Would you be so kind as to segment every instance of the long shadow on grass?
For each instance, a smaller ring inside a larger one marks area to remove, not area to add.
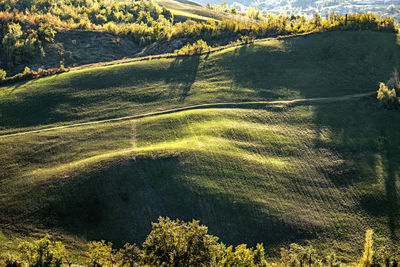
[[[394,66],[400,67],[400,46],[397,42],[397,34],[364,32],[331,32],[302,37],[291,38],[253,46],[244,46],[237,49],[232,53],[225,53],[219,56],[215,64],[240,87],[248,88],[261,98],[268,99],[302,97],[324,97],[359,93],[372,91],[376,89],[377,83],[381,80],[387,78],[387,72],[392,70]]]
[[[169,84],[172,95],[179,95],[179,101],[183,102],[189,94],[192,86],[196,79],[199,66],[200,62],[200,55],[196,55],[192,56],[185,56],[177,57],[171,64],[168,70],[169,74],[165,82]],[[183,69],[185,72],[178,71]]]
[[[213,192],[191,184],[190,180],[179,178],[185,175],[179,156],[170,156],[156,159],[148,158],[126,159],[87,173],[83,173],[71,179],[54,179],[54,184],[45,184],[32,189],[35,201],[40,206],[31,215],[32,219],[47,228],[57,228],[63,231],[92,240],[104,239],[112,242],[119,246],[127,242],[142,243],[151,229],[151,222],[156,221],[159,216],[167,216],[188,221],[198,219],[209,228],[210,233],[220,237],[223,242],[229,244],[247,243],[253,245],[258,242],[264,242],[265,247],[276,247],[288,242],[299,241],[311,235],[293,225],[284,223],[278,218],[264,213],[257,204],[238,200],[234,196],[224,193]]]
[[[128,110],[131,106],[162,101],[164,105],[168,102],[172,103],[183,102],[190,92],[192,86],[195,81],[200,61],[200,55],[189,57],[178,57],[175,61],[163,60],[152,62],[145,61],[134,64],[91,69],[63,74],[42,79],[35,80],[25,84],[19,84],[18,86],[27,90],[14,90],[5,98],[0,99],[0,127],[9,128],[26,127],[82,119],[104,119],[117,116],[119,114],[123,115],[136,113],[134,109]],[[169,91],[157,90],[154,84],[164,84],[166,81]],[[89,116],[86,111],[93,114]]]
[[[357,191],[356,196],[362,210],[377,218],[387,218],[387,225],[382,228],[389,229],[390,237],[396,241],[400,236],[400,201],[399,197],[400,159],[400,114],[398,110],[390,111],[377,108],[376,98],[370,97],[354,101],[350,101],[315,105],[315,121],[317,133],[328,127],[330,134],[330,139],[328,143],[316,137],[315,144],[316,148],[329,147],[336,151],[344,159],[344,163],[330,170],[325,170],[326,176],[339,187],[339,190],[345,190],[355,187]],[[381,233],[382,225],[367,225]]]

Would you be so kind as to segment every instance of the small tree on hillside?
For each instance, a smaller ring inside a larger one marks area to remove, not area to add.
[[[5,70],[1,69],[0,70],[0,81],[4,81],[6,77],[6,73],[7,74]]]
[[[389,89],[384,83],[380,83],[380,85],[377,94],[377,98],[379,101],[381,106],[386,108],[389,109],[397,108],[399,106],[400,102],[400,101],[396,94],[396,90],[393,88],[394,89]]]
[[[128,267],[141,266],[143,263],[143,255],[142,251],[138,248],[136,244],[130,245],[132,244],[126,243],[123,248],[121,248],[118,252],[116,256],[118,264],[118,266],[130,266]]]
[[[103,240],[99,241],[93,241],[88,244],[89,250],[85,253],[88,257],[88,266],[96,267],[101,266],[112,266],[112,265],[114,261],[114,255],[112,247],[112,243],[107,243]]]
[[[199,224],[199,221],[194,220],[188,223],[178,220],[171,220],[167,218],[160,217],[158,223],[152,223],[152,230],[143,244],[143,249],[145,254],[144,258],[145,264],[152,266],[211,266],[215,265],[217,256],[218,256],[220,247],[217,242],[218,238],[208,234],[208,227]]]
[[[21,257],[25,261],[29,267],[57,267],[62,266],[63,262],[63,256],[65,253],[65,248],[61,242],[52,242],[49,235],[46,235],[45,237],[33,243],[27,242],[22,242],[18,247]]]

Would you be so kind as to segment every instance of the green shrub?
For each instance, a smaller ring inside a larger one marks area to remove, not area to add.
[[[254,36],[243,35],[245,36],[240,36],[240,41],[246,43],[244,44],[254,43],[255,39]]]
[[[46,23],[41,23],[37,31],[40,39],[50,43],[54,42],[56,31],[53,30],[52,26]]]
[[[152,223],[152,230],[143,244],[144,256],[145,264],[152,266],[215,266],[217,257],[220,252],[220,246],[217,242],[218,238],[208,234],[208,227],[199,224],[199,221],[185,222],[178,220],[171,220],[167,218],[160,217],[158,223]]]
[[[220,261],[218,262],[218,266],[224,267],[237,266],[267,266],[267,263],[265,259],[264,252],[264,248],[262,244],[258,244],[255,250],[251,248],[247,248],[247,244],[242,244],[235,247],[235,250],[233,250],[233,245],[226,248],[222,245],[223,254]]]
[[[381,82],[379,86],[379,88],[377,92],[377,98],[381,106],[386,108],[389,109],[397,108],[398,107],[400,103],[400,99],[396,95],[396,91],[393,87],[393,89],[389,89],[386,85],[385,83]]]
[[[27,242],[22,242],[18,247],[19,252],[22,259],[26,262],[28,267],[40,267],[44,266],[51,267],[57,267],[62,266],[63,262],[63,256],[65,253],[65,249],[61,242],[54,242],[50,240],[50,236],[46,235],[45,237],[33,243]]]
[[[207,42],[201,39],[196,42],[192,44],[189,43],[184,46],[180,49],[175,51],[176,54],[181,55],[193,55],[211,51],[211,47],[209,46],[208,46]]]
[[[130,266],[128,267],[135,266],[141,266],[143,263],[143,253],[137,245],[135,244],[132,245],[128,243],[126,243],[123,248],[121,248],[118,252],[116,256],[118,266]]]
[[[110,242],[106,244],[104,240],[100,240],[102,241],[93,241],[88,244],[89,249],[88,250],[86,254],[88,258],[87,262],[89,267],[90,266],[110,266],[113,264],[114,260],[114,256],[112,247],[112,243],[110,243]]]
[[[99,14],[95,16],[96,23],[102,25],[106,23],[107,21],[107,17],[101,14]]]
[[[1,81],[5,80],[7,73],[5,70],[1,69],[0,70],[0,81]]]

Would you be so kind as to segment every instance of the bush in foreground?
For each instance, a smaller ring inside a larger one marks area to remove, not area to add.
[[[60,242],[54,242],[50,240],[50,236],[46,235],[45,237],[33,243],[27,242],[23,242],[17,247],[21,254],[21,258],[28,266],[37,267],[55,267],[62,266],[63,262],[63,258],[65,254],[65,249],[64,245]],[[13,263],[16,264],[16,262]]]
[[[208,234],[208,228],[197,221],[187,222],[160,217],[158,222],[152,224],[152,230],[142,245],[142,249],[135,245],[127,244],[118,251],[112,248],[112,244],[103,240],[90,242],[86,253],[87,259],[87,266],[181,266],[218,266],[222,267],[235,266],[263,267],[268,266],[355,266],[360,267],[377,266],[400,267],[398,255],[382,250],[375,251],[373,244],[373,230],[367,230],[365,240],[364,250],[360,259],[351,264],[345,264],[339,261],[334,251],[327,254],[321,253],[311,246],[304,247],[297,244],[291,244],[288,249],[282,248],[280,259],[272,263],[267,262],[265,258],[264,246],[258,243],[256,248],[248,248],[246,244],[242,244],[235,247],[218,243],[218,238]],[[24,242],[19,245],[20,259],[12,258],[0,265],[9,267],[16,266],[45,267],[43,266],[54,267],[61,266],[66,263],[71,266],[70,262],[66,256],[67,252],[61,242],[51,242],[49,235],[34,243]]]

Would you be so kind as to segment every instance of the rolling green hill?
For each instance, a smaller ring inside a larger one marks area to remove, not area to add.
[[[188,57],[174,57],[80,70],[0,88],[0,132],[12,132],[30,128],[126,116],[163,109],[203,103],[228,102],[338,96],[375,91],[379,81],[388,79],[393,68],[400,66],[399,57],[400,51],[398,37],[394,34],[363,32],[332,32],[278,40],[274,39],[257,42],[253,45],[234,47],[210,54]]]
[[[141,242],[150,230],[151,224],[159,215],[188,220],[194,218],[209,226],[209,231],[228,243],[264,243],[270,256],[280,247],[292,242],[310,242],[325,251],[335,247],[344,256],[356,255],[362,247],[363,232],[368,228],[375,228],[380,243],[398,245],[399,227],[399,126],[400,112],[377,109],[373,94],[379,81],[387,80],[394,67],[400,68],[400,43],[397,35],[366,32],[333,32],[292,38],[263,40],[252,45],[235,47],[199,56],[165,58],[80,70],[0,88],[0,184],[0,240],[2,248],[15,248],[14,238],[29,238],[48,231],[78,247],[86,240],[105,239],[120,245],[126,242]],[[228,105],[212,105],[133,118],[84,124],[41,132],[12,135],[7,134],[123,117],[193,105],[220,102]],[[289,99],[306,99],[297,102]]]

